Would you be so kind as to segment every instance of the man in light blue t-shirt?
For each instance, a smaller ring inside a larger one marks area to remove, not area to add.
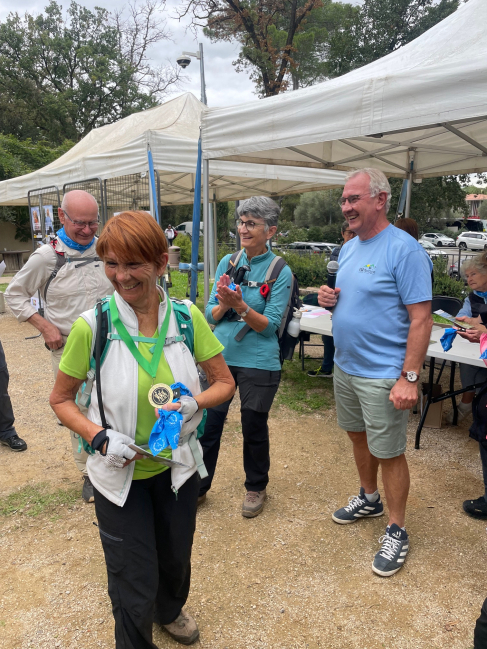
[[[332,517],[337,524],[350,524],[362,518],[382,516],[384,512],[377,485],[378,468],[380,464],[389,512],[389,521],[380,551],[376,554],[372,566],[373,571],[382,576],[390,576],[402,567],[409,548],[409,540],[405,527],[405,513],[409,487],[409,473],[405,456],[407,423],[410,408],[417,402],[419,376],[431,333],[432,264],[416,240],[405,232],[392,226],[386,218],[391,196],[389,183],[382,172],[371,168],[350,173],[341,198],[342,213],[357,236],[340,252],[336,288],[321,287],[318,299],[320,306],[333,307],[333,334],[336,348],[334,381],[338,423],[350,436],[361,483],[359,495],[350,499],[348,505],[337,510]]]

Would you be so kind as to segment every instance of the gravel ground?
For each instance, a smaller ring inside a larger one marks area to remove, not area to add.
[[[256,519],[244,519],[239,512],[244,493],[238,403],[229,412],[215,484],[205,504],[199,509],[193,555],[193,582],[187,609],[196,617],[202,634],[198,646],[214,649],[429,649],[434,648],[471,649],[474,624],[487,591],[483,556],[486,544],[486,524],[463,515],[461,504],[465,498],[476,497],[483,492],[478,448],[468,437],[468,424],[438,430],[424,429],[421,451],[412,448],[418,416],[410,417],[408,456],[412,478],[407,525],[412,547],[404,568],[392,578],[382,579],[373,574],[370,566],[386,521],[379,518],[349,526],[336,526],[330,514],[358,490],[350,443],[336,424],[334,409],[311,415],[298,415],[282,405],[271,412],[271,477],[265,511]],[[0,518],[0,648],[5,649],[89,649],[114,647],[112,617],[106,590],[106,573],[93,508],[77,499],[30,516],[28,508]],[[33,331],[29,324],[19,325],[9,312],[0,317],[0,335],[7,357],[18,432],[29,444],[27,453],[16,454],[0,446],[0,505],[6,496],[28,486],[46,482],[48,491],[81,489],[81,482],[71,457],[69,439],[46,404],[53,380],[49,356],[40,339],[24,341]],[[179,646],[156,627],[154,641],[160,649]]]

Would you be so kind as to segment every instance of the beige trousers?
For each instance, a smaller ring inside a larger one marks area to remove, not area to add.
[[[88,455],[82,445],[82,441],[79,435],[72,431],[69,431],[72,445],[72,450],[75,463],[77,467],[85,477],[88,475],[86,467],[86,462]],[[54,378],[56,379],[57,374],[64,347],[57,350],[51,350],[51,356]],[[87,416],[88,411],[87,407],[79,406],[81,413]],[[78,399],[81,393],[81,389],[78,394]]]

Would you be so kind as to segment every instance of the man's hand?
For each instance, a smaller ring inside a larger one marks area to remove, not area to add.
[[[56,350],[61,348],[64,344],[61,332],[59,330],[56,326],[46,321],[46,323],[43,328],[42,332],[41,332],[47,346],[52,350]]]
[[[320,287],[318,294],[318,302],[319,306],[327,308],[335,306],[337,302],[338,296],[341,290],[340,288],[333,289],[325,285]]]
[[[390,392],[389,400],[393,402],[394,407],[399,410],[409,410],[418,402],[418,382],[412,383],[408,381],[403,377],[400,377]]]

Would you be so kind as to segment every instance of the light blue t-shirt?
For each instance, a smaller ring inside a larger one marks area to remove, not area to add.
[[[431,261],[417,241],[406,232],[390,225],[373,238],[363,241],[356,237],[343,247],[338,260],[339,264],[336,285],[341,291],[332,317],[334,342],[336,347],[335,362],[345,373],[368,378],[399,378],[403,365],[410,322],[406,305],[432,300]]]

